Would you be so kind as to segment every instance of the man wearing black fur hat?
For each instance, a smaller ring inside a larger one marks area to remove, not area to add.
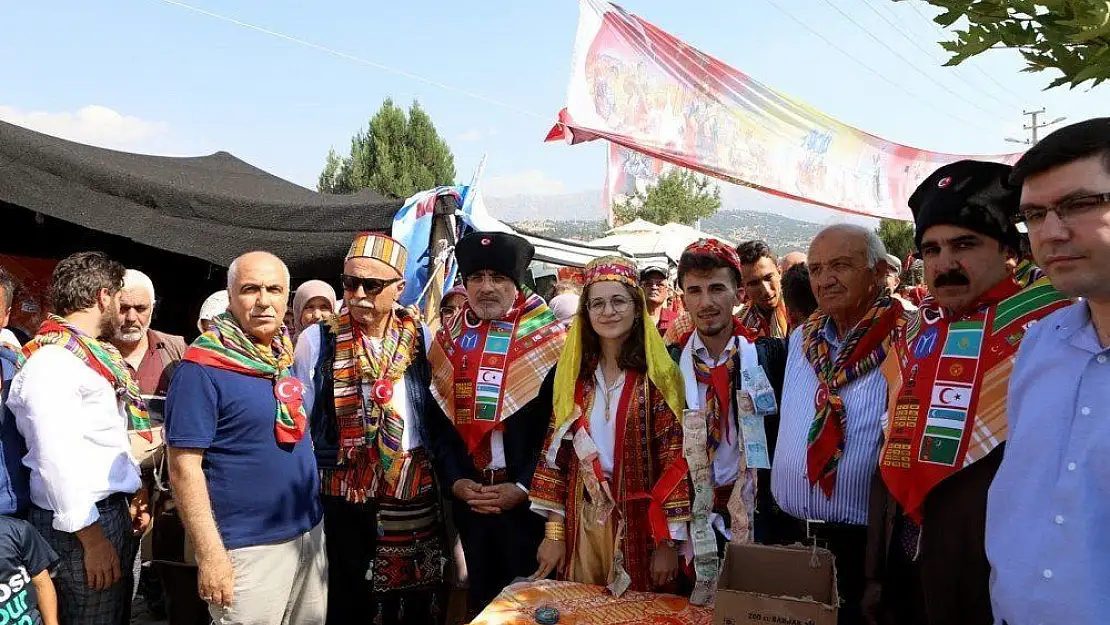
[[[563,327],[542,299],[523,286],[523,279],[535,250],[524,238],[508,233],[478,232],[462,237],[454,249],[468,300],[461,310],[445,322],[429,348],[434,402],[428,407],[427,422],[429,442],[440,481],[449,494],[466,558],[469,581],[469,611],[476,614],[516,577],[526,577],[536,570],[535,554],[544,535],[543,519],[529,510],[528,493],[551,415],[554,372],[566,335]]]
[[[882,369],[888,383],[888,411],[884,425],[885,439],[871,500],[868,570],[869,588],[864,604],[871,622],[905,625],[989,625],[993,622],[988,586],[990,571],[984,548],[987,490],[1000,463],[1007,431],[1006,390],[1018,346],[1028,326],[1069,302],[1044,279],[1022,284],[1015,280],[1013,260],[1019,255],[1020,239],[1014,223],[1020,194],[1006,183],[1011,167],[997,163],[962,161],[941,167],[922,183],[908,201],[915,217],[915,243],[922,257],[930,296],[923,301],[918,316],[899,335]]]

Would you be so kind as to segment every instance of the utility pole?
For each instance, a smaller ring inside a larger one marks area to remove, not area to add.
[[[1046,110],[1043,107],[1038,110],[1027,111],[1023,110],[1023,115],[1031,118],[1031,123],[1022,125],[1024,129],[1030,131],[1030,137],[1023,140],[1008,138],[1004,140],[1008,142],[1022,144],[1031,146],[1036,144],[1039,140],[1039,130],[1056,124],[1066,120],[1064,116],[1058,117],[1048,122],[1042,123],[1038,123],[1038,116],[1046,114]]]

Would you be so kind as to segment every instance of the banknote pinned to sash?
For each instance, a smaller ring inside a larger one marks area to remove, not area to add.
[[[771,469],[771,464],[764,417],[776,414],[778,409],[774,391],[761,365],[741,370],[741,388],[736,393],[737,416],[739,420],[747,466],[752,469]]]

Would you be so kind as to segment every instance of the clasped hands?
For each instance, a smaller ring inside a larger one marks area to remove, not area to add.
[[[512,509],[526,502],[529,495],[514,483],[505,483],[485,486],[468,479],[460,479],[453,484],[452,489],[454,496],[468,504],[473,512],[480,514],[498,514]]]

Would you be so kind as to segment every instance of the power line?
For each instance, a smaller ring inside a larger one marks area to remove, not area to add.
[[[178,0],[155,0],[166,4],[171,5],[254,31],[275,37],[304,46],[347,60],[352,61],[400,76],[509,110],[530,117],[547,120],[551,117],[543,115],[476,93],[403,70],[395,68],[361,57],[290,35],[187,4]]]
[[[1023,100],[1025,97],[1006,86],[997,80],[990,74],[973,63],[968,66],[975,70],[989,81],[1018,100]],[[908,4],[914,12],[918,14],[921,18],[929,23],[934,29],[940,33],[947,34],[934,20],[923,13],[914,2],[909,2]]]
[[[933,61],[937,60],[934,55],[935,49],[931,51],[924,46],[916,39],[908,33],[896,22],[892,20],[873,6],[868,0],[860,0],[858,1],[880,18],[903,38],[925,55]],[[983,90],[978,86],[973,84],[962,76],[954,66],[951,72],[946,75],[951,75],[967,86],[986,95],[1000,104],[1008,108],[1017,108],[1013,102],[1008,102],[989,92]]]
[[[853,55],[794,15],[783,8],[774,0],[765,0],[768,4],[843,55],[873,75],[916,100],[925,101],[921,95],[891,80],[884,74],[876,70]],[[981,125],[962,116],[952,112],[946,112],[951,117],[973,127],[978,127]]]
[[[904,63],[926,79],[932,82],[956,98],[990,116],[997,117],[999,113],[990,111],[965,98],[945,85],[935,80],[927,74],[916,65],[865,27],[860,24],[849,14],[838,7],[829,0],[821,0],[827,5],[862,31],[870,38],[885,48]]]

